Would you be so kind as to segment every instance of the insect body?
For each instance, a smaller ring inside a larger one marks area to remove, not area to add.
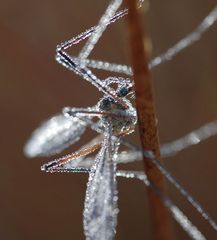
[[[89,54],[105,29],[110,23],[125,15],[127,11],[124,10],[114,15],[117,9],[121,5],[122,0],[113,0],[100,21],[98,26],[87,31],[79,36],[61,44],[57,48],[57,61],[70,70],[74,72],[90,82],[100,91],[105,95],[102,98],[94,107],[86,108],[63,108],[63,115],[59,115],[49,120],[36,130],[25,147],[25,151],[27,155],[32,157],[37,156],[51,155],[59,152],[79,139],[87,125],[100,134],[100,141],[98,137],[97,140],[76,152],[43,165],[42,170],[48,172],[60,171],[65,172],[67,164],[71,162],[80,160],[82,157],[99,149],[99,151],[91,167],[87,187],[84,211],[84,225],[85,235],[88,240],[108,240],[113,239],[115,233],[116,221],[118,211],[117,204],[117,198],[116,173],[117,163],[116,156],[120,142],[119,138],[132,132],[136,123],[136,114],[135,110],[130,102],[127,98],[132,92],[132,82],[127,79],[115,77],[110,77],[104,80],[97,78],[86,66],[83,62]],[[72,57],[66,53],[66,49],[86,38],[90,37],[78,58]],[[98,116],[97,122],[91,121]],[[116,91],[111,85],[117,85]]]
[[[48,172],[65,172],[67,165],[70,161],[75,161],[98,149],[100,149],[93,163],[90,171],[86,194],[84,212],[84,228],[87,239],[102,240],[112,239],[114,235],[118,210],[117,205],[117,197],[116,174],[117,162],[116,157],[119,145],[119,137],[126,135],[132,132],[136,123],[136,113],[134,108],[126,97],[132,93],[132,85],[131,81],[126,79],[113,77],[103,81],[107,84],[117,84],[118,86],[115,93],[118,97],[115,99],[109,96],[105,95],[95,106],[87,108],[72,108],[68,107],[63,109],[63,113],[52,118],[43,124],[33,132],[33,134],[26,146],[25,151],[28,156],[40,156],[51,155],[61,151],[78,140],[85,130],[87,126],[93,127],[102,137],[93,144],[88,144],[87,148],[83,148],[79,151],[66,156],[43,165],[42,170]],[[91,121],[95,117],[99,119],[95,122]],[[124,104],[118,101],[120,97]]]
[[[133,129],[136,121],[136,115],[135,111],[131,106],[131,110],[127,109],[118,103],[116,103],[113,99],[109,97],[106,97],[100,101],[99,104],[99,108],[101,111],[105,111],[109,112],[108,116],[103,116],[101,122],[102,120],[102,124],[111,116],[109,116],[111,113],[112,117],[111,126],[113,135],[119,135],[129,131],[132,127]]]
[[[127,14],[129,10],[125,9],[115,13],[122,1],[120,0],[112,0],[108,8],[97,26],[93,27],[76,37],[59,45],[57,48],[56,60],[61,64],[88,81],[104,94],[103,98],[93,107],[89,108],[63,108],[63,114],[58,114],[47,121],[34,131],[24,150],[26,155],[30,157],[53,155],[60,152],[67,147],[79,140],[88,125],[100,135],[78,151],[43,165],[42,170],[48,172],[55,172],[82,171],[89,172],[89,177],[86,194],[84,213],[84,227],[87,240],[108,240],[113,239],[115,230],[117,213],[118,213],[117,202],[116,169],[117,161],[116,157],[118,149],[120,143],[119,138],[133,131],[136,123],[136,115],[135,110],[126,97],[132,94],[132,83],[127,79],[111,77],[104,80],[99,79],[90,71],[89,67],[107,70],[132,75],[131,69],[127,66],[112,64],[105,62],[87,59],[94,46],[108,25]],[[202,207],[193,198],[159,162],[154,158],[148,155],[150,159],[159,169],[165,176],[209,223],[217,231],[217,225]],[[197,230],[186,218],[180,217],[180,212],[174,213],[173,205],[170,209],[185,231],[194,239],[206,239]],[[151,62],[150,67],[154,67],[164,61],[170,59],[183,49],[183,47],[179,48],[180,42],[172,48],[174,50],[171,56],[171,49],[155,59]],[[66,53],[66,49],[77,43],[87,38],[88,40],[78,57],[73,57]],[[211,13],[195,31],[200,35],[213,24],[216,18],[216,9]],[[86,155],[99,149],[96,159],[88,165],[88,169],[83,167],[81,163]],[[190,44],[199,39],[193,40],[192,35],[189,35],[183,40],[190,39],[185,47]],[[168,208],[168,202],[161,192],[160,197]],[[213,18],[205,27],[200,28],[208,18]],[[115,91],[111,86],[113,84],[119,85]],[[97,122],[92,121],[94,117],[99,117]],[[140,7],[143,0],[139,0]],[[146,185],[151,186],[146,180]],[[134,175],[130,172],[131,177]],[[156,190],[156,186],[152,189]]]

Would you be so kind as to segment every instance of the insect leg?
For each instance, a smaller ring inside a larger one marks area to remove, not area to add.
[[[96,44],[105,30],[108,25],[111,18],[115,13],[120,6],[122,2],[122,0],[112,0],[108,6],[105,12],[101,18],[96,29],[92,35],[91,35],[82,49],[79,54],[79,59],[82,61],[86,59],[90,54]]]
[[[78,60],[72,57],[71,57],[65,52],[61,50],[58,50],[57,52],[56,59],[58,62],[70,70],[74,72],[80,76],[84,79],[88,81],[93,85],[100,91],[107,95],[108,96],[112,97],[115,101],[120,103],[121,104],[126,107],[128,107],[124,101],[117,96],[115,91],[104,83],[103,82],[103,81],[98,78],[86,67],[81,64],[80,64]]]
[[[132,116],[125,111],[123,110],[117,110],[116,112],[104,111],[99,110],[94,108],[75,108],[65,107],[63,110],[63,115],[67,118],[82,117],[86,117],[103,116],[107,116],[119,118],[132,118],[135,116]]]
[[[101,143],[98,143],[88,148],[85,148],[73,153],[60,158],[49,162],[43,165],[42,164],[41,170],[47,172],[58,172],[62,170],[64,171],[64,170],[63,166],[71,161],[80,157],[85,156],[95,151],[101,147]]]
[[[120,0],[113,0],[106,11],[106,12],[101,19],[98,26],[92,28],[88,30],[82,34],[68,41],[57,46],[57,51],[56,60],[61,64],[67,68],[73,71],[92,84],[105,94],[111,97],[116,101],[122,104],[123,106],[128,107],[126,103],[121,99],[119,99],[114,90],[108,86],[107,86],[88,69],[83,62],[93,49],[95,44],[98,40],[107,26],[117,18],[118,18],[125,13],[125,10],[117,13],[115,16],[113,16],[120,5],[122,1]],[[79,42],[87,37],[90,37],[86,44],[82,50],[78,58],[72,57],[68,55],[65,51],[67,48]]]

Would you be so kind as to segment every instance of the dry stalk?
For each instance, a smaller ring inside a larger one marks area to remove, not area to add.
[[[126,0],[126,3],[129,9],[128,19],[129,39],[131,55],[131,60],[134,76],[135,87],[136,103],[140,136],[141,142],[143,149],[147,149],[153,151],[158,159],[160,158],[159,142],[157,125],[151,79],[150,72],[148,66],[148,53],[147,48],[144,47],[144,42],[149,39],[147,33],[143,33],[140,21],[139,10],[136,5],[137,0]],[[172,231],[170,219],[167,210],[161,201],[152,191],[147,188],[147,191],[150,209],[150,213],[153,227],[154,239],[159,240],[167,240],[174,239],[172,236]],[[144,157],[144,163],[145,171],[148,177],[161,191],[165,192],[165,185],[163,176],[156,166],[154,165]]]

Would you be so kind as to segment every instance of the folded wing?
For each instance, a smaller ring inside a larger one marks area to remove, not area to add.
[[[115,229],[117,220],[117,212],[118,214],[117,202],[118,196],[117,198],[116,169],[116,162],[114,159],[114,151],[115,143],[111,143],[111,138],[106,137],[92,167],[89,176],[89,180],[87,186],[84,213],[84,227],[86,239],[93,240],[106,240],[113,239],[115,233]]]

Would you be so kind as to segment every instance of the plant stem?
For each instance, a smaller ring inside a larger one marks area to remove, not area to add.
[[[143,33],[140,21],[139,11],[136,5],[137,1],[135,0],[126,0],[126,3],[129,9],[128,19],[129,39],[131,54],[131,59],[134,76],[135,87],[136,103],[141,144],[144,149],[152,150],[158,160],[160,157],[159,142],[157,125],[157,121],[155,113],[154,100],[153,96],[150,72],[148,66],[148,53],[144,46],[144,40],[149,40],[147,33]],[[172,231],[170,219],[167,210],[161,201],[151,190],[147,189],[148,198],[150,207],[150,213],[153,227],[154,239],[159,240],[167,240],[174,239],[172,236]],[[144,164],[145,172],[150,180],[163,192],[165,192],[165,187],[164,178],[160,171],[148,159],[144,157]]]

